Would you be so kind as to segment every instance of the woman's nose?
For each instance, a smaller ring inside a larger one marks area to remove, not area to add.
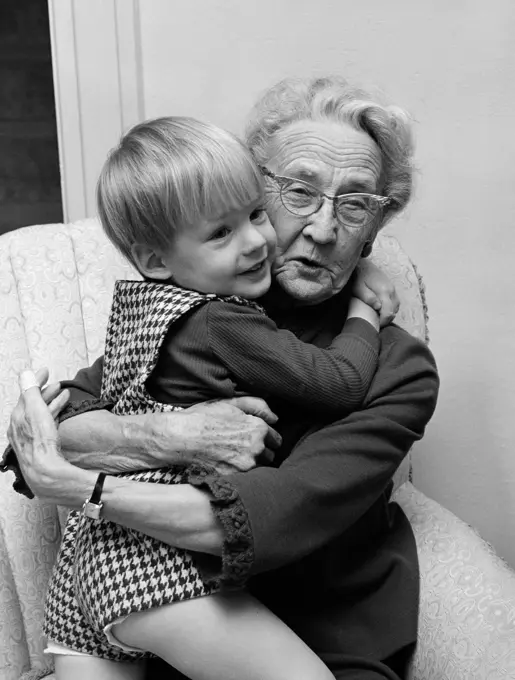
[[[308,221],[303,230],[304,236],[308,237],[316,243],[322,245],[331,244],[336,242],[339,225],[334,214],[333,205],[332,201],[326,200],[317,212],[308,217]]]

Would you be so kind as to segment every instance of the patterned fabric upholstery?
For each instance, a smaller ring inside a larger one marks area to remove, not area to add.
[[[506,680],[515,678],[515,572],[497,556],[492,548],[471,528],[437,503],[427,498],[407,482],[396,493],[395,499],[403,508],[413,527],[419,554],[421,577],[421,608],[419,620],[419,645],[414,666],[414,680]]]
[[[117,278],[140,278],[105,239],[95,219],[76,223],[27,227],[0,237],[0,396],[3,406],[0,412],[0,446],[5,447],[8,418],[18,396],[17,373],[25,367],[49,366],[52,380],[70,377],[101,354],[114,282]],[[515,678],[515,575],[477,534],[449,512],[417,491],[408,481],[409,460],[397,474],[397,497],[413,525],[420,555],[422,580],[419,646],[414,666],[414,680],[487,680]],[[56,508],[18,495],[11,490],[11,474],[0,476],[0,680],[18,680],[38,677],[50,663],[42,654],[41,630],[44,594],[60,537]],[[426,338],[425,304],[419,276],[394,237],[382,235],[371,257],[383,266],[394,281],[401,298],[401,310],[396,321],[419,338]]]

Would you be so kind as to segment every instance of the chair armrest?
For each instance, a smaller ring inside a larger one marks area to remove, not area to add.
[[[17,680],[29,671],[41,674],[50,664],[49,655],[43,655],[43,643],[41,631],[44,598],[51,569],[57,554],[59,538],[55,507],[36,500],[30,501],[16,493],[11,488],[13,477],[11,473],[0,475],[0,680]]]
[[[0,679],[5,680],[17,680],[21,674],[23,669],[28,667],[30,663],[25,634],[25,627],[8,549],[6,544],[4,532],[0,524]]]
[[[473,529],[434,501],[429,499],[408,482],[402,485],[394,495],[411,522],[417,543],[421,576],[420,608],[418,646],[413,669],[413,680],[458,680],[515,678],[515,573]]]

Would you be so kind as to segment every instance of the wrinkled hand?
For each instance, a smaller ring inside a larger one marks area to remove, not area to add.
[[[16,453],[21,470],[28,485],[35,495],[43,496],[52,495],[52,487],[58,480],[60,471],[68,465],[60,453],[60,447],[55,418],[68,402],[69,392],[61,391],[59,383],[53,384],[42,389],[48,378],[48,370],[42,369],[35,374],[31,371],[23,371],[20,375],[20,385],[21,395],[12,413],[7,435],[10,443]]]
[[[242,397],[228,400],[219,400],[206,402],[188,408],[181,412],[188,437],[185,445],[189,447],[192,459],[207,461],[215,466],[219,472],[247,471],[259,464],[272,463],[274,455],[273,451],[281,445],[281,438],[272,426],[278,419],[263,400],[255,397]]]
[[[382,327],[392,322],[396,315],[399,309],[400,301],[394,286],[390,280],[373,262],[366,258],[362,258],[359,263],[356,272],[356,276],[353,288],[353,295],[372,307],[379,315],[380,325]]]

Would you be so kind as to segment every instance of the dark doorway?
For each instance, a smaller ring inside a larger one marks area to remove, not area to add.
[[[22,226],[63,221],[60,181],[58,149],[47,0],[0,0],[0,234]]]

